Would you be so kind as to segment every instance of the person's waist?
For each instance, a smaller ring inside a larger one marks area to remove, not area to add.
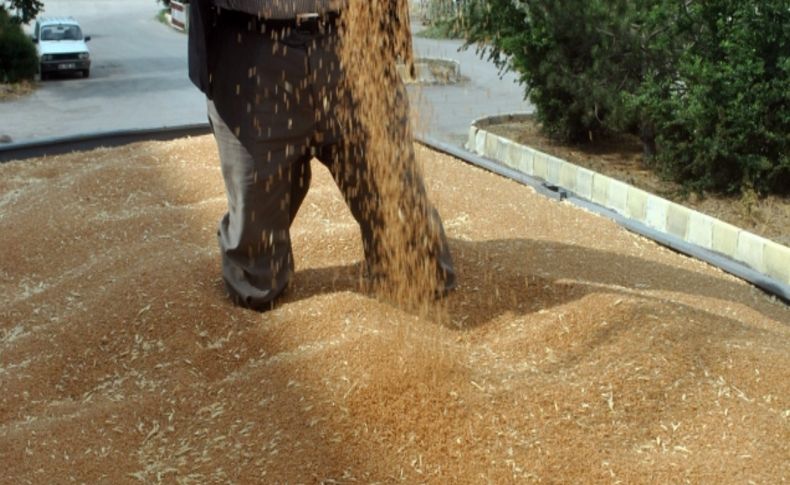
[[[335,24],[340,17],[340,11],[309,12],[296,14],[292,17],[286,18],[271,18],[230,10],[221,9],[220,15],[227,21],[236,24],[241,27],[253,28],[260,31],[263,26],[267,29],[282,29],[286,28],[307,29],[314,27],[331,24]]]

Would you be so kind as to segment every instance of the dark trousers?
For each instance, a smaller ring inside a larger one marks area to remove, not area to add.
[[[315,157],[328,167],[361,229],[367,267],[376,270],[379,194],[367,165],[360,137],[346,138],[339,118],[340,108],[350,110],[350,105],[337,88],[342,75],[335,48],[337,36],[333,23],[314,23],[300,28],[284,27],[279,23],[240,22],[228,14],[228,22],[220,22],[215,39],[220,45],[217,65],[212,75],[213,100],[208,103],[209,116],[218,146],[228,201],[228,211],[220,222],[219,241],[222,257],[222,275],[229,293],[243,306],[265,309],[285,289],[294,268],[289,229],[310,185],[310,160]],[[425,220],[439,228],[440,240],[431,255],[444,286],[448,289],[456,285],[453,265],[438,213],[430,206],[426,208]],[[399,155],[408,159],[404,166],[414,168],[414,153],[408,135],[408,119],[392,119],[394,136],[402,136],[404,149]],[[403,181],[424,194],[423,181],[408,168],[403,173]],[[407,101],[402,85],[397,95]]]

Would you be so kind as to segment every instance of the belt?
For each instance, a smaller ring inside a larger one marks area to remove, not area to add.
[[[321,20],[322,14],[315,12],[311,13],[297,14],[295,20],[297,24],[305,23],[310,22]]]
[[[270,30],[291,29],[298,31],[316,32],[326,26],[334,25],[340,17],[340,12],[312,13],[297,14],[293,19],[267,19],[240,12],[227,10],[222,10],[221,15],[240,26],[244,25],[248,28],[254,28],[260,31]]]
[[[294,20],[294,26],[297,31],[318,32],[324,27],[331,25],[334,25],[339,17],[339,13],[335,12],[330,12],[328,13],[312,13],[298,14]]]

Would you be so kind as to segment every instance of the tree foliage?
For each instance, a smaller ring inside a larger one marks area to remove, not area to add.
[[[698,189],[710,189],[725,192],[736,192],[744,188],[765,192],[790,193],[790,8],[785,1],[773,0],[710,0],[680,5],[679,22],[673,24],[670,35],[685,40],[685,47],[678,58],[672,77],[651,78],[644,84],[639,100],[655,122],[658,135],[658,164],[666,173]]]
[[[31,40],[22,30],[21,26],[11,18],[4,9],[0,9],[0,82],[7,83],[12,83],[24,80],[32,80],[36,73],[38,65],[37,53],[34,45]]]
[[[24,24],[29,22],[34,19],[43,8],[43,2],[40,0],[0,0],[0,9],[14,12],[14,18]]]
[[[598,138],[610,132],[634,128],[640,117],[635,105],[626,103],[627,95],[635,92],[646,72],[661,70],[665,60],[645,47],[645,39],[654,36],[655,7],[662,0],[649,0],[637,3],[631,0],[568,0],[517,2],[511,0],[471,1],[461,20],[467,24],[467,39],[476,44],[502,67],[516,71],[527,90],[527,94],[538,109],[538,115],[549,133],[563,140],[576,142]]]
[[[516,71],[537,111],[537,115],[548,134],[567,142],[585,142],[616,132],[636,133],[643,140],[648,161],[655,162],[662,172],[696,189],[734,192],[744,186],[763,191],[790,191],[788,159],[790,71],[788,7],[785,0],[506,0],[469,0],[458,21],[468,41],[504,69]]]

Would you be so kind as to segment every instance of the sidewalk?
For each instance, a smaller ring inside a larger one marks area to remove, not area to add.
[[[524,99],[524,87],[518,84],[515,74],[507,73],[501,77],[496,66],[476,54],[474,47],[458,52],[463,43],[459,40],[437,40],[414,37],[414,48],[416,57],[442,58],[459,61],[461,68],[461,74],[470,80],[462,85],[436,86],[413,86],[409,88],[413,106],[417,114],[416,126],[418,134],[430,136],[459,146],[465,144],[470,126],[475,119],[487,116],[518,112],[534,112],[534,107]],[[419,32],[423,27],[415,21],[412,25],[412,32]]]

